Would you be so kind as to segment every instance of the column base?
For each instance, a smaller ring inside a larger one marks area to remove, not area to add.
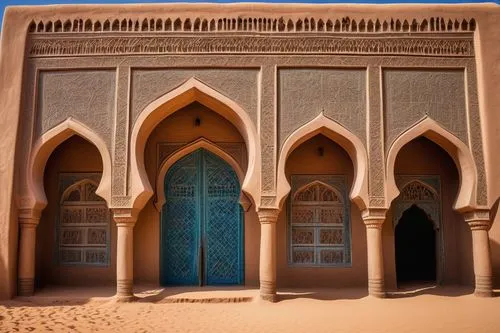
[[[265,301],[273,303],[277,302],[277,295],[275,294],[265,294],[261,293],[260,296],[261,299]]]
[[[18,281],[18,296],[32,296],[34,293],[34,278],[19,278]]]
[[[368,282],[368,291],[369,295],[378,298],[385,298],[386,296],[385,288],[385,284],[383,279],[369,279]]]
[[[277,300],[276,288],[275,283],[274,283],[267,281],[260,281],[260,298],[263,300],[271,302],[276,302]]]
[[[488,276],[476,276],[475,279],[475,286],[474,295],[480,297],[491,297],[493,296],[492,285],[492,277]]]
[[[125,301],[130,301],[134,299],[135,297],[133,293],[133,280],[127,280],[129,279],[125,280],[117,280],[117,292],[115,297],[118,301],[118,299]]]
[[[117,303],[129,303],[137,301],[139,298],[133,295],[129,296],[118,295],[118,294],[114,296],[114,301]]]

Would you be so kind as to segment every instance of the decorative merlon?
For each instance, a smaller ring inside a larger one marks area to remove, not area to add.
[[[114,32],[173,32],[177,33],[196,32],[221,32],[298,33],[334,33],[338,32],[367,33],[395,32],[399,33],[430,32],[473,32],[476,28],[476,23],[474,18],[455,19],[439,17],[431,17],[420,20],[416,19],[394,18],[383,20],[372,18],[352,19],[348,16],[340,17],[287,17],[283,16],[265,17],[256,17],[250,14],[227,17],[153,17],[147,18],[129,17],[111,18],[104,21],[90,18],[48,20],[43,21],[34,19],[28,27],[28,31],[33,34],[52,33],[79,33],[86,32],[91,33]]]

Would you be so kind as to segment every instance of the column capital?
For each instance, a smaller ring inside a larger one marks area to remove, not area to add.
[[[113,218],[118,227],[133,227],[135,224],[137,220],[139,212],[139,210],[131,208],[112,208]]]
[[[28,227],[30,226],[35,227],[39,224],[40,219],[41,215],[41,210],[37,209],[29,209],[21,208],[23,209],[18,209],[18,223],[23,226]]]
[[[464,212],[463,216],[466,223],[470,226],[471,230],[489,230],[491,225],[490,220],[490,213],[489,209],[477,209],[472,211]]]
[[[277,222],[278,216],[281,210],[277,209],[259,209],[257,213],[258,213],[259,220],[261,224],[272,224]]]
[[[372,228],[381,229],[384,222],[386,218],[387,209],[383,208],[368,208],[362,211],[362,218],[367,228]]]

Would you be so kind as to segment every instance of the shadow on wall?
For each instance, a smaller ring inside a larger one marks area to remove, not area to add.
[[[492,225],[489,232],[491,256],[492,263],[493,281],[493,289],[500,289],[500,230],[496,230],[500,228],[500,224],[495,222],[498,212],[500,202],[500,198],[497,199],[492,206],[490,212],[490,216],[492,223]]]

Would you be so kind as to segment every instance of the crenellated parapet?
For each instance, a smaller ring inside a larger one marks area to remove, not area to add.
[[[440,17],[432,17],[421,19],[415,19],[394,18],[383,20],[372,18],[352,19],[348,16],[340,17],[310,17],[288,18],[283,16],[277,17],[267,17],[247,15],[241,16],[233,17],[173,17],[163,18],[159,17],[141,18],[112,18],[104,20],[89,18],[46,20],[33,20],[29,26],[28,31],[35,34],[48,33],[117,32],[235,32],[300,33],[304,32],[319,33],[338,33],[343,32],[366,33],[377,33],[440,32],[452,33],[457,32],[473,32],[476,28],[475,18],[456,19]]]

